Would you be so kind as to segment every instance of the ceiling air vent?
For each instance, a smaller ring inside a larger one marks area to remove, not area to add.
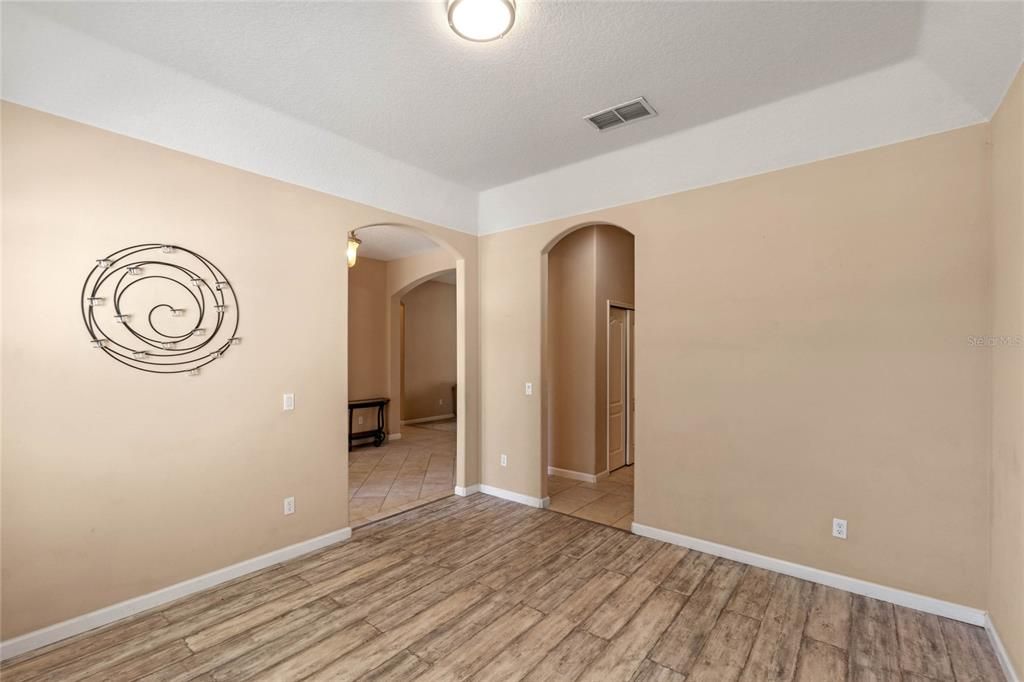
[[[641,97],[584,117],[596,128],[602,131],[640,119],[657,115],[657,113],[644,98]]]

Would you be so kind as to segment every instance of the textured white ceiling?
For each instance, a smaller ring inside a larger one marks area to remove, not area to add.
[[[910,3],[523,3],[513,32],[498,42],[480,45],[458,39],[446,24],[443,1],[411,3],[161,3],[37,3],[33,9],[71,27],[453,181],[480,190],[695,125],[903,59],[913,54],[921,25],[922,6]],[[641,125],[598,134],[580,117],[644,94],[661,115]]]
[[[281,112],[53,21],[35,11],[35,5],[2,2],[2,91],[3,99],[141,140],[393,212],[470,233],[476,232],[477,192]]]
[[[396,260],[440,248],[438,244],[418,230],[396,225],[384,225],[361,229],[357,233],[358,238],[363,241],[358,252],[360,256],[385,261]]]
[[[480,45],[458,39],[445,24],[443,1],[426,2],[258,3],[4,3],[4,96],[8,99],[224,162],[465,230],[490,231],[710,183],[983,121],[990,116],[1022,60],[1024,3],[1009,2],[522,2],[514,30],[502,40]],[[597,134],[581,116],[643,94],[660,113],[655,119]]]

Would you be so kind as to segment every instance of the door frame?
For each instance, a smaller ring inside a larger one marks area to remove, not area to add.
[[[605,309],[606,316],[604,333],[606,337],[605,352],[605,425],[606,475],[611,474],[610,461],[610,422],[608,406],[608,388],[610,384],[610,353],[609,330],[611,319],[611,308],[627,310],[627,328],[625,333],[626,379],[624,383],[625,401],[624,411],[625,415],[625,455],[626,467],[633,463],[631,444],[631,439],[633,424],[631,407],[633,398],[629,379],[634,360],[633,355],[634,351],[631,327],[633,322],[632,317],[635,312],[635,304],[615,300],[607,298]]]

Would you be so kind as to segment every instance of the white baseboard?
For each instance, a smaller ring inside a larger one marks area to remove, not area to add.
[[[548,469],[548,475],[558,476],[569,479],[592,483],[596,483],[600,475],[591,474],[549,466]]]
[[[484,484],[480,484],[478,490],[482,493],[516,502],[522,504],[538,508],[547,508],[551,502],[549,497],[540,498],[534,497]]]
[[[548,475],[554,475],[573,480],[577,480],[585,482],[594,483],[609,476],[609,472],[607,470],[600,472],[596,475],[577,471],[548,466]]]
[[[414,419],[404,420],[400,421],[402,425],[413,425],[423,423],[446,420],[455,418],[456,414],[452,413],[446,414]]]
[[[204,590],[267,567],[348,539],[352,536],[351,528],[344,528],[246,560],[110,606],[25,634],[0,643],[0,660],[4,660],[88,631]]]
[[[480,492],[480,484],[474,484],[466,487],[458,486],[455,487],[454,491],[456,495],[465,497],[476,493]]]
[[[989,636],[998,659],[1009,682],[1021,682],[1021,678],[1017,674],[1009,655],[988,613],[986,613],[984,626]]]
[[[791,576],[932,614],[984,627],[986,620],[986,612],[982,610],[831,572],[676,533],[633,522],[631,529],[633,533]]]
[[[392,433],[388,434],[388,440],[399,440],[402,438],[402,434],[399,432],[394,432],[396,433]]]

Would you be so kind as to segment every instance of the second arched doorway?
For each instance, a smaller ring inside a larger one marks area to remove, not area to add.
[[[635,335],[634,236],[626,230],[610,224],[585,224],[566,231],[548,244],[543,253],[542,450],[543,486],[553,510],[629,530],[633,511],[633,465],[636,461],[635,435]]]

